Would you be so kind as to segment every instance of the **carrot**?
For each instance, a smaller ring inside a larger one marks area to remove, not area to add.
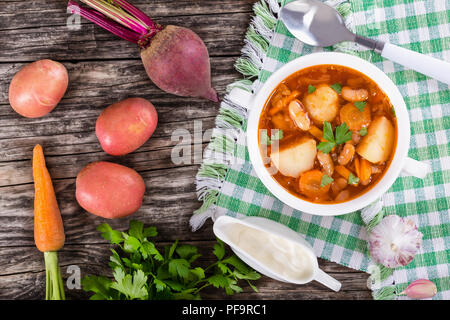
[[[33,174],[35,190],[34,213],[34,235],[36,247],[44,254],[46,270],[46,300],[65,300],[64,289],[60,270],[58,265],[57,250],[61,249],[64,244],[65,238],[63,225],[61,216],[50,175],[46,167],[43,151],[41,145],[36,145],[33,151]]]
[[[341,165],[337,165],[336,167],[335,165],[335,171],[347,180],[348,180],[350,175],[351,171],[349,170],[345,167]]]
[[[300,192],[310,198],[314,199],[323,198],[328,192],[330,188],[331,184],[328,184],[322,187],[321,186],[322,179],[324,174],[320,171],[316,169],[317,170],[311,170],[306,172],[302,174],[299,180],[299,186]]]
[[[311,125],[310,129],[307,131],[317,139],[321,141],[326,141],[323,138],[323,133],[320,129],[313,125]]]
[[[359,166],[359,170],[360,174],[359,177],[362,182],[365,182],[369,180],[371,176],[372,172],[372,168],[370,162],[367,160],[363,158],[362,157]]]
[[[371,113],[369,104],[365,105],[363,111],[360,111],[353,103],[349,103],[341,108],[340,113],[340,120],[342,123],[346,123],[349,128],[349,130],[354,131],[359,131],[362,127],[366,127],[370,124],[371,120]]]
[[[359,158],[357,155],[354,159],[354,162],[356,174],[361,180],[360,167],[360,163]]]

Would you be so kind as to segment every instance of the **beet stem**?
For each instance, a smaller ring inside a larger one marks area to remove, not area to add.
[[[153,37],[165,27],[156,23],[140,10],[124,0],[79,0],[93,8],[91,9],[83,8],[74,1],[69,0],[68,8],[75,8],[81,12],[73,12],[79,14],[89,20],[118,36],[124,39],[138,44],[140,48],[144,49],[149,46]]]
[[[137,19],[123,10],[123,9],[115,5],[110,3],[103,0],[79,0],[86,4],[110,18],[123,25],[141,34],[147,33],[147,26]]]
[[[87,19],[103,28],[120,37],[123,39],[137,44],[141,37],[139,34],[123,27],[119,24],[117,22],[113,21],[104,15],[92,9],[84,8],[75,2],[71,0],[69,0],[68,4],[68,8],[72,13],[77,14]]]
[[[124,0],[111,0],[119,6],[127,11],[131,14],[138,19],[150,29],[155,29],[158,25],[142,11],[136,7]]]

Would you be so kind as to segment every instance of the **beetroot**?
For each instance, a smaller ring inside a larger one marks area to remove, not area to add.
[[[200,97],[219,102],[216,91],[211,86],[210,64],[207,48],[199,36],[189,29],[176,26],[162,26],[156,23],[141,11],[124,0],[79,0],[95,9],[85,8],[70,0],[68,6],[71,12],[80,15],[122,38],[128,41],[138,44],[141,49],[141,58],[149,78],[161,89],[169,93],[181,96]]]

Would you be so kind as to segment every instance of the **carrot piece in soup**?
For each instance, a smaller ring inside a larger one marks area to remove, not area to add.
[[[349,103],[340,109],[340,118],[341,122],[346,123],[349,128],[349,130],[354,131],[359,131],[363,127],[368,127],[371,121],[371,114],[370,107],[367,103],[364,107],[362,112],[360,109],[358,109],[353,103]]]
[[[302,174],[299,180],[299,188],[301,193],[312,199],[322,198],[327,195],[331,185],[329,184],[321,187],[321,183],[324,173],[318,170],[311,170]]]

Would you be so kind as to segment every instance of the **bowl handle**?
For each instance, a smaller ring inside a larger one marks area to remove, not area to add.
[[[251,93],[245,90],[235,87],[229,93],[227,97],[230,101],[239,106],[246,107],[244,108],[249,109],[252,107],[254,95]]]
[[[315,280],[320,283],[336,292],[338,292],[339,291],[341,287],[341,283],[337,280],[326,273],[320,269],[317,269],[317,271],[314,280]]]
[[[415,160],[411,158],[407,157],[405,161],[404,165],[402,169],[403,173],[412,176],[423,179],[431,170],[431,168],[429,164]]]

